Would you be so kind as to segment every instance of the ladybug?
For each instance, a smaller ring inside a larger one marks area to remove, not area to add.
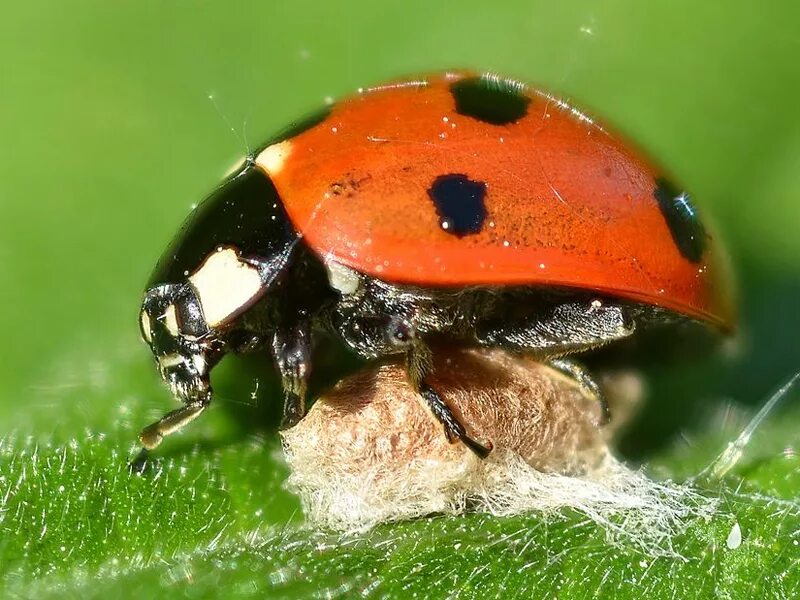
[[[687,194],[670,182],[664,172],[585,113],[545,92],[499,76],[462,71],[368,88],[290,127],[250,155],[191,214],[158,263],[147,286],[140,315],[141,334],[154,354],[159,372],[182,406],[141,431],[142,458],[166,436],[202,414],[213,398],[208,374],[225,354],[269,348],[283,383],[285,426],[292,426],[303,417],[315,343],[322,335],[341,341],[366,360],[404,354],[408,382],[441,423],[450,442],[459,440],[481,457],[490,452],[492,442],[475,440],[429,381],[434,341],[464,346],[500,347],[525,352],[566,372],[600,399],[597,386],[573,356],[630,336],[641,327],[678,320],[699,322],[721,330],[733,328],[734,313],[723,256]]]

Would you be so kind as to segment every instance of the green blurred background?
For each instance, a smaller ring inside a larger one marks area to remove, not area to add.
[[[2,88],[0,95],[0,300],[4,351],[0,367],[0,432],[20,427],[33,434],[48,433],[61,419],[60,412],[85,414],[87,427],[119,399],[109,396],[100,407],[53,393],[87,369],[115,379],[114,357],[148,364],[147,350],[137,345],[136,313],[141,291],[152,265],[188,211],[247,148],[306,111],[358,87],[403,74],[461,66],[491,70],[543,85],[591,110],[639,142],[673,171],[717,222],[739,273],[743,310],[743,356],[734,367],[670,365],[664,395],[675,398],[727,397],[737,402],[758,403],[769,388],[800,363],[800,234],[800,101],[798,7],[793,2],[603,2],[310,2],[32,2],[7,5],[0,29]],[[166,395],[142,401],[169,404]]]
[[[291,2],[32,1],[5,4],[0,30],[0,321],[3,340],[0,367],[0,432],[54,444],[95,436],[110,436],[124,461],[137,429],[173,404],[158,382],[147,349],[138,341],[137,314],[142,288],[155,261],[187,213],[246,149],[325,100],[398,75],[460,67],[491,70],[547,87],[604,119],[648,149],[688,187],[728,244],[739,279],[743,317],[739,358],[727,362],[720,357],[649,366],[654,398],[635,431],[623,442],[624,453],[638,461],[695,425],[710,406],[759,405],[770,389],[800,364],[800,101],[800,9],[796,2],[662,0],[441,2],[423,1]],[[276,414],[278,404],[268,384],[255,389],[268,364],[266,357],[224,363],[218,376],[222,400],[205,420],[175,442],[173,456],[203,443],[231,443],[254,430],[251,414]],[[262,434],[274,446],[274,432]]]

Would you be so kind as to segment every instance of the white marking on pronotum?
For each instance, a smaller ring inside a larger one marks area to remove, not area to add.
[[[151,324],[149,316],[147,312],[143,310],[140,316],[141,325],[143,336],[147,343],[152,343]]]
[[[358,290],[360,283],[360,277],[355,271],[333,260],[329,259],[325,261],[329,282],[332,287],[344,295],[349,295],[354,293]]]
[[[250,303],[261,291],[262,283],[258,270],[240,259],[236,250],[230,247],[222,247],[210,254],[201,265],[188,279],[194,288],[201,305],[206,324],[210,327],[216,327]]]
[[[292,144],[291,140],[286,140],[279,143],[271,145],[259,153],[255,160],[256,164],[269,175],[277,175],[282,169],[286,160],[290,155],[292,151]]]
[[[180,334],[176,313],[176,309],[174,304],[170,304],[165,311],[163,317],[165,325],[170,334],[176,337]]]

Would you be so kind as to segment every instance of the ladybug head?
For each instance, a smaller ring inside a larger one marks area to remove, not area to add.
[[[153,285],[146,291],[140,314],[140,325],[142,336],[153,352],[161,374],[175,395],[186,401],[196,400],[209,392],[209,371],[228,350],[236,350],[252,342],[252,335],[248,336],[246,324],[240,317],[268,293],[274,278],[273,271],[279,271],[283,259],[267,263],[241,257],[238,249],[232,246],[221,246],[208,255],[194,271],[178,282]]]
[[[241,347],[247,340],[240,317],[266,295],[287,266],[298,239],[285,214],[278,193],[268,176],[248,162],[239,172],[231,176],[191,212],[178,235],[163,254],[154,271],[144,297],[140,314],[141,334],[153,352],[161,374],[175,395],[186,401],[199,400],[210,393],[209,371],[229,349]]]
[[[145,295],[140,314],[140,325],[142,337],[152,350],[160,373],[174,395],[185,402],[210,398],[209,370],[222,352],[222,346],[204,319],[196,293],[189,284],[166,284],[151,288]]]

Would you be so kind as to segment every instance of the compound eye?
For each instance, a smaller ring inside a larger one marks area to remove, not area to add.
[[[206,322],[199,302],[194,292],[188,287],[187,291],[176,304],[176,319],[178,328],[183,335],[190,338],[199,338],[205,335],[209,332],[209,328]]]

